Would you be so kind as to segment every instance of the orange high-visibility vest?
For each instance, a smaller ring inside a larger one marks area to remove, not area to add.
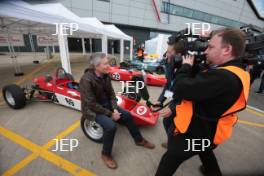
[[[250,82],[250,78],[249,73],[238,67],[232,66],[227,66],[225,67],[219,67],[219,69],[225,69],[230,71],[236,75],[238,76],[242,83],[243,88],[242,89],[240,96],[236,102],[221,116],[217,123],[216,133],[215,134],[213,143],[217,145],[220,144],[231,137],[233,127],[237,121],[237,116],[236,112],[243,110],[246,106],[249,93]],[[174,119],[174,123],[176,128],[175,131],[177,133],[186,133],[190,124],[193,114],[193,105],[192,101],[189,101],[183,100],[180,105],[176,105],[176,115]]]
[[[143,49],[139,48],[137,52],[137,56],[140,57],[144,56],[143,55]]]

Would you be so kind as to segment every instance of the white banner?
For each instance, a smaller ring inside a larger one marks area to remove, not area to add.
[[[49,46],[58,45],[58,41],[57,37],[54,37],[42,35],[38,35],[37,38],[37,45],[40,46]]]
[[[9,42],[14,46],[24,46],[24,40],[23,35],[14,34],[10,34]],[[0,34],[0,46],[8,46],[8,35],[6,34]]]

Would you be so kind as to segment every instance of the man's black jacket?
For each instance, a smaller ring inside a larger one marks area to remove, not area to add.
[[[233,60],[214,68],[209,69],[206,71],[200,72],[193,76],[192,75],[192,68],[189,64],[184,64],[178,71],[175,77],[175,81],[173,89],[174,91],[174,99],[183,99],[192,101],[194,105],[194,114],[191,123],[187,132],[187,134],[195,138],[207,138],[213,140],[216,129],[217,122],[221,115],[231,107],[236,101],[239,97],[242,90],[242,84],[239,78],[233,73],[227,70],[217,68],[219,67],[228,66],[235,66],[245,69],[244,65],[238,60]],[[174,111],[176,109],[171,109]]]
[[[171,59],[171,62],[168,61],[168,58],[166,58],[165,62],[164,60],[165,68],[165,74],[167,81],[167,82],[163,89],[161,94],[158,99],[158,101],[162,103],[163,104],[166,99],[166,97],[164,95],[166,90],[170,90],[172,86],[171,82],[172,83],[173,82],[175,75],[174,60],[175,59]]]

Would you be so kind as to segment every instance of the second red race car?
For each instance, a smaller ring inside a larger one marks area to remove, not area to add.
[[[20,109],[24,107],[27,103],[35,101],[46,101],[61,105],[80,111],[81,109],[81,105],[79,87],[79,83],[74,81],[73,76],[65,72],[64,68],[58,68],[56,72],[53,76],[47,75],[37,77],[33,79],[33,83],[29,85],[23,87],[13,84],[5,86],[2,91],[5,102],[13,109]],[[141,98],[145,99],[148,103],[149,96],[146,87],[143,88],[140,93],[131,93],[132,91],[129,93],[124,92],[116,97],[118,106],[122,107],[130,112],[136,124],[140,126],[152,126],[156,125],[158,118],[158,113],[151,110],[150,105],[144,105],[140,103]],[[98,124],[94,121],[90,121],[85,118],[81,118],[81,127],[85,135],[92,140],[96,142],[101,142],[103,135],[103,128]]]
[[[125,68],[118,66],[111,66],[109,70],[112,80],[121,81],[131,81],[134,76],[143,76],[144,80],[147,85],[154,86],[164,86],[167,82],[166,78],[163,76],[159,75],[155,75],[151,72],[143,69],[141,70],[140,70],[133,68]]]

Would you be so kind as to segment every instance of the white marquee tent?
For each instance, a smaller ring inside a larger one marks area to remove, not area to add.
[[[82,18],[76,15],[59,3],[45,4],[39,4],[35,5],[29,4],[23,1],[12,0],[8,1],[0,1],[0,31],[10,34],[14,33],[27,34],[34,34],[38,35],[40,34],[51,35],[56,33],[56,24],[60,24],[64,23],[63,27],[69,28],[70,24],[74,23],[78,24],[78,31],[73,32],[73,36],[77,36],[82,38],[83,53],[85,53],[84,42],[84,38],[102,38],[102,52],[107,53],[107,40],[108,38],[120,40],[120,60],[123,61],[124,57],[124,40],[130,41],[130,60],[132,57],[132,37],[125,34],[123,32],[113,25],[105,25],[101,23],[98,19],[92,17],[90,18]],[[68,44],[67,40],[67,36],[62,34],[58,34],[58,40],[60,51],[60,55],[62,66],[67,72],[71,73],[71,69],[70,65]]]
[[[158,36],[150,40],[145,41],[145,52],[149,54],[158,54],[158,57],[161,58],[166,51],[167,47],[167,42],[170,35],[160,34],[158,34]]]

